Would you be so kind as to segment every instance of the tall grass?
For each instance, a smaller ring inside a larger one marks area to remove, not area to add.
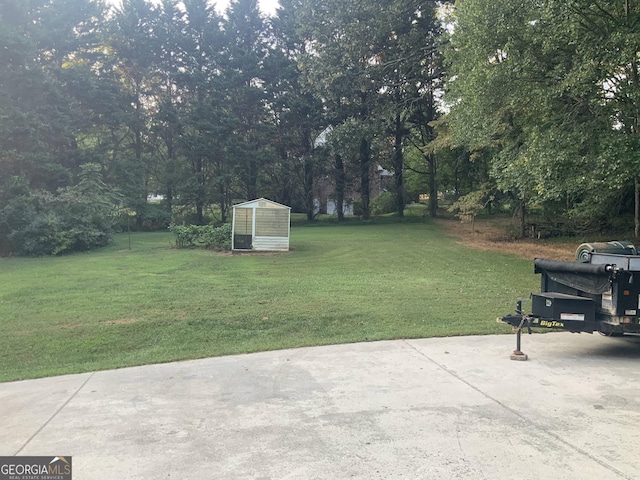
[[[358,224],[294,227],[291,232],[292,252],[275,254],[217,254],[209,251],[174,249],[171,233],[141,233],[132,235],[132,247],[129,251],[126,233],[117,237],[114,245],[95,252],[61,257],[0,259],[0,381],[4,381],[209,356],[311,345],[400,338],[500,333],[510,329],[495,323],[496,316],[510,312],[517,297],[527,296],[538,284],[530,263],[508,255],[471,250],[460,245],[430,222]]]

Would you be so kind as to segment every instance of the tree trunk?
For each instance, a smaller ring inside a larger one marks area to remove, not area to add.
[[[227,201],[226,200],[226,190],[224,184],[224,180],[221,180],[219,187],[220,202],[221,218],[221,223],[223,224],[227,223],[228,213],[229,210]]]
[[[436,177],[436,159],[434,154],[430,154],[428,157],[429,179],[429,215],[433,218],[437,217],[438,203],[438,195]]]
[[[365,138],[360,139],[359,153],[359,157],[361,188],[361,199],[362,203],[363,219],[368,220],[370,217],[370,142]],[[367,92],[360,92],[360,119],[363,125],[366,125],[369,117],[368,104],[368,97]]]
[[[436,157],[434,153],[429,153],[427,158],[429,173],[429,215],[433,218],[437,217],[438,203],[438,193],[436,176],[437,172],[437,168]],[[436,113],[434,94],[431,88],[428,93],[427,120],[428,118],[427,127],[427,139],[430,144],[435,138],[435,134],[434,127],[429,123],[435,119]]]
[[[397,112],[395,120],[395,130],[394,153],[394,170],[396,193],[396,212],[399,217],[403,217],[405,203],[403,179],[403,152],[402,148],[403,132],[401,117],[399,112]]]
[[[521,213],[520,220],[521,234],[521,238],[525,238],[526,236],[526,203],[525,199],[521,199]]]
[[[634,178],[634,236],[636,239],[640,238],[640,181],[637,175]],[[640,84],[637,63],[633,59],[630,63],[631,67],[631,80],[636,90]],[[638,111],[638,104],[636,101],[635,106],[635,114],[633,119],[632,134],[636,136],[640,134],[639,128],[640,114]],[[625,16],[629,19],[631,9],[630,0],[625,0]]]
[[[204,222],[203,207],[202,203],[199,200],[196,207],[196,212],[197,218],[196,223],[197,221],[197,225],[203,225]]]
[[[136,201],[137,206],[136,225],[141,229],[143,222],[143,213],[146,206],[147,198],[147,193],[144,187],[145,181],[145,169],[143,165],[143,137],[142,126],[144,123],[142,116],[142,106],[140,81],[135,79],[135,116],[133,128],[134,132],[134,153],[136,161],[136,167],[140,175],[139,195]]]
[[[167,211],[170,215],[172,213],[173,201],[173,189],[172,187],[170,184],[166,185],[165,194],[164,204]]]
[[[252,200],[257,198],[257,184],[258,168],[255,160],[250,160],[249,163],[246,174],[247,174],[246,191],[248,200]]]
[[[368,220],[370,216],[370,145],[367,139],[360,139],[359,158],[361,178],[361,195],[363,215],[363,219]]]
[[[196,210],[197,220],[196,218],[197,225],[203,225],[204,221],[204,217],[203,213],[204,207],[204,180],[203,165],[202,158],[199,157],[196,163],[197,177],[197,182],[198,186],[196,196]]]
[[[640,238],[640,182],[638,176],[634,176],[634,200],[635,198],[634,205],[634,235],[636,239]]]
[[[305,203],[305,207],[307,215],[307,221],[314,221],[314,209],[313,186],[313,165],[312,160],[310,154],[305,155],[304,162],[304,183]]]
[[[345,180],[345,176],[344,165],[343,160],[340,154],[336,153],[334,157],[335,177],[336,186],[335,195],[336,209],[339,223],[340,222],[344,221],[344,202]]]

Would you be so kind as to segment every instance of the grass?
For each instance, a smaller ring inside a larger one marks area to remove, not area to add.
[[[116,237],[115,245],[95,252],[61,257],[0,259],[0,323],[3,333],[0,339],[0,381],[6,381],[211,356],[313,345],[404,338],[499,333],[510,332],[509,328],[495,323],[496,316],[512,312],[516,297],[524,297],[537,288],[538,278],[532,274],[531,262],[505,254],[475,251],[458,244],[432,222],[416,221],[294,227],[291,233],[292,252],[279,254],[223,255],[201,250],[174,250],[172,234],[164,233],[133,234],[131,251],[125,234]]]

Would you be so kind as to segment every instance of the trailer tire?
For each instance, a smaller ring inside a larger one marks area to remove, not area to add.
[[[623,332],[616,332],[608,331],[610,332],[599,331],[599,332],[602,336],[611,337],[621,337],[625,335],[625,333]]]

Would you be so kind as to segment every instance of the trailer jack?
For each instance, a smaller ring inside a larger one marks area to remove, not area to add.
[[[522,300],[518,300],[516,307],[515,317],[520,319],[518,326],[513,326],[514,330],[516,333],[516,348],[511,355],[509,359],[516,361],[524,361],[528,360],[528,355],[522,352],[521,347],[521,339],[522,329],[526,327],[529,334],[533,333],[532,332],[530,324],[531,319],[528,315],[524,315],[522,311]]]

